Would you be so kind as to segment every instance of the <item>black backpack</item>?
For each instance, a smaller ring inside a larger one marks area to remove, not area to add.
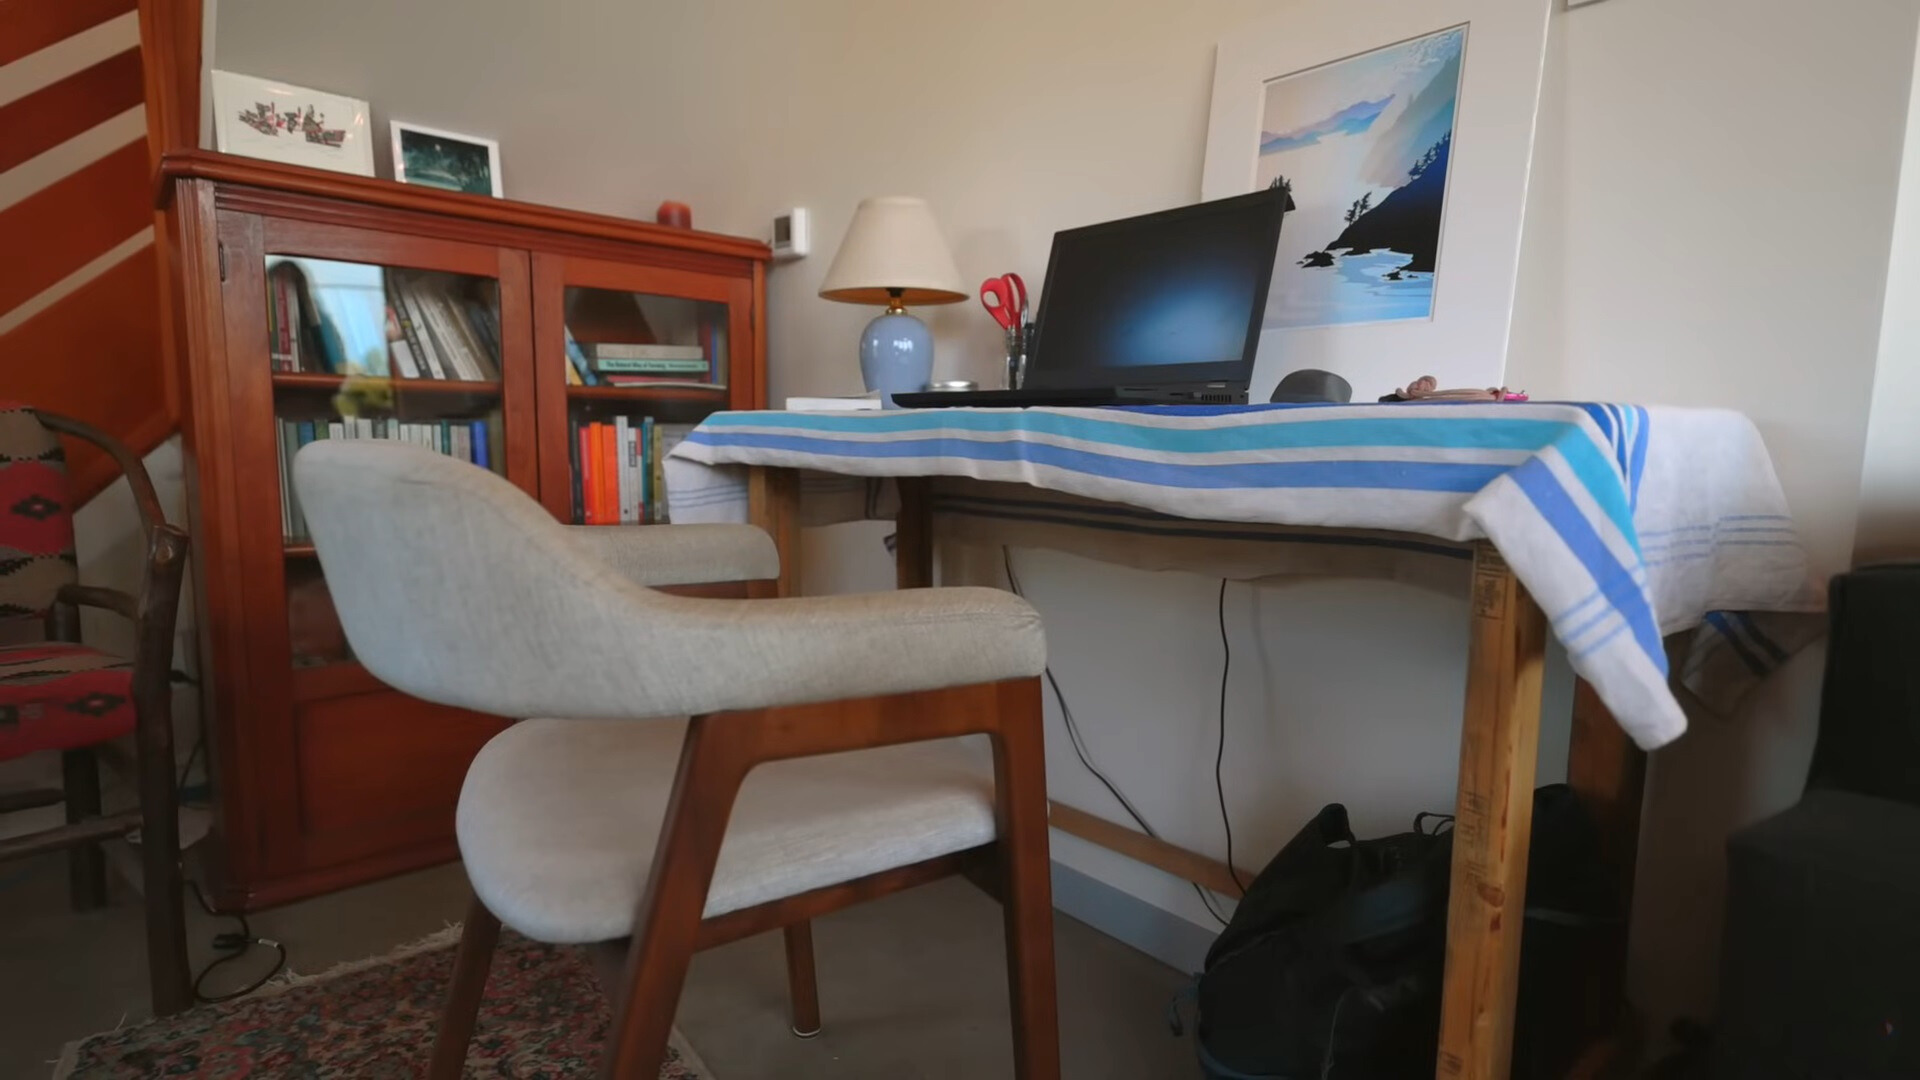
[[[1363,841],[1353,837],[1344,806],[1332,803],[1319,812],[1251,883],[1232,920],[1211,948],[1197,986],[1198,1048],[1203,1074],[1211,1080],[1392,1080],[1432,1077],[1437,1050],[1451,853],[1450,817],[1422,813],[1411,832]],[[1578,1053],[1586,1030],[1583,967],[1604,937],[1600,929],[1620,917],[1601,867],[1596,831],[1569,787],[1556,784],[1536,791],[1513,1072],[1515,1080],[1540,1080],[1561,1074]]]

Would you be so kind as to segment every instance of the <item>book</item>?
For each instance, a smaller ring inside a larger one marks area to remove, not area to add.
[[[417,298],[436,348],[448,370],[447,378],[465,381],[481,381],[484,377],[476,359],[471,355],[471,348],[454,321],[451,305],[439,290],[419,287]]]
[[[391,271],[389,277],[395,280],[395,293],[400,298],[404,317],[403,328],[418,336],[411,338],[415,351],[424,362],[428,377],[441,380],[449,378],[449,370],[428,327],[423,308],[412,286],[412,277]]]
[[[727,390],[726,384],[682,377],[658,375],[605,374],[600,376],[602,382],[609,386],[632,388],[655,387],[706,390],[721,392]]]
[[[587,356],[603,367],[610,361],[654,360],[699,361],[704,366],[708,358],[705,348],[700,345],[681,345],[646,343],[594,343],[583,346]]]
[[[571,367],[583,385],[591,386],[599,384],[597,378],[586,355],[581,346],[572,335],[570,329],[563,330],[565,348]]]
[[[601,423],[599,427],[599,452],[602,524],[620,524],[619,508],[618,465],[619,457],[614,424]]]
[[[785,401],[785,410],[796,412],[841,411],[863,411],[878,410],[883,407],[878,394],[851,397],[788,397]]]
[[[402,330],[400,320],[393,305],[389,303],[386,308],[388,348],[390,365],[398,378],[420,379],[420,372],[414,357],[411,345]]]
[[[658,426],[652,416],[643,417],[642,426],[640,459],[643,469],[642,484],[644,505],[643,522],[654,523],[660,521],[659,504],[661,487],[660,478],[661,467],[658,450]]]
[[[582,474],[583,462],[581,453],[580,422],[576,419],[570,417],[568,421],[568,446],[571,511],[570,520],[575,524],[586,524],[582,485]]]
[[[492,426],[487,420],[472,420],[469,424],[472,440],[472,462],[482,468],[491,470],[493,458],[492,433]]]
[[[646,358],[600,358],[594,363],[601,374],[617,373],[695,375],[706,375],[710,368],[706,359]]]
[[[289,474],[288,421],[276,420],[276,454],[281,496],[280,503],[283,537],[283,541],[295,540],[291,499],[292,488]]]
[[[583,525],[600,525],[598,475],[595,463],[598,440],[596,423],[582,423],[578,430],[579,462],[577,471],[582,487]]]
[[[436,282],[434,292],[449,327],[460,340],[463,353],[476,380],[498,380],[499,374],[488,347],[472,320],[466,300],[455,293],[453,283],[443,279]]]
[[[627,416],[616,416],[613,421],[615,433],[614,443],[617,510],[616,520],[622,524],[633,523],[635,506],[633,484],[635,477],[635,467],[631,459],[634,443]]]

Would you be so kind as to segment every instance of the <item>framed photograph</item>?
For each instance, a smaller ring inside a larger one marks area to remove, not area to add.
[[[216,70],[210,73],[217,149],[222,152],[367,176],[374,175],[368,102],[249,75]]]
[[[393,121],[390,125],[395,179],[403,182],[474,194],[503,197],[498,143],[494,140]]]
[[[1207,200],[1268,187],[1286,188],[1293,204],[1284,221],[1251,396],[1260,401],[1286,371],[1308,367],[1334,371],[1352,382],[1356,401],[1370,401],[1426,374],[1448,389],[1502,385],[1548,20],[1554,0],[1301,0],[1276,17],[1219,42],[1202,191]]]

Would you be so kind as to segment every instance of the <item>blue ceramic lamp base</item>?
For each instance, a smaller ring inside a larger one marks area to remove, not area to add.
[[[924,390],[931,381],[934,351],[932,335],[923,322],[896,306],[870,322],[863,333],[860,345],[860,364],[867,391],[880,393],[884,408],[898,408],[893,399],[894,394]]]

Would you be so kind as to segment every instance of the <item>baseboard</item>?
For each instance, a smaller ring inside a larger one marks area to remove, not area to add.
[[[1203,965],[1205,955],[1217,934],[1059,862],[1053,862],[1051,879],[1056,909],[1183,972],[1198,972]]]

